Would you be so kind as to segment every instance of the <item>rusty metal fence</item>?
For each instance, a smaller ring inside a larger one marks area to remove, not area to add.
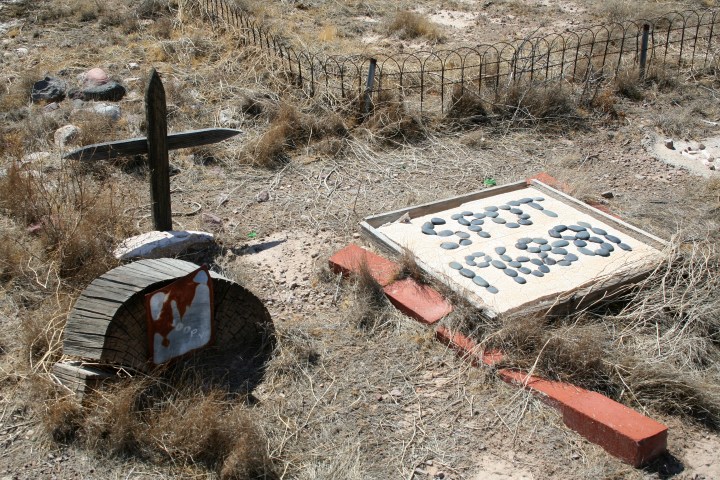
[[[278,56],[290,79],[310,97],[321,96],[330,102],[349,101],[368,95],[377,100],[392,95],[403,100],[406,105],[423,113],[446,113],[459,94],[470,93],[484,98],[521,82],[540,84],[559,82],[582,84],[610,79],[624,72],[635,72],[642,76],[651,71],[706,70],[718,66],[718,10],[671,12],[659,18],[595,26],[580,30],[528,38],[516,43],[501,42],[496,44],[431,51],[369,55],[327,55],[295,50],[290,41],[258,22],[230,0],[200,0],[201,14],[215,26],[223,24],[238,33],[240,43],[258,47]]]

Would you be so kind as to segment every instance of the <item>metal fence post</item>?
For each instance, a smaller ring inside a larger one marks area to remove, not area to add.
[[[643,29],[641,45],[640,56],[640,79],[645,80],[646,70],[647,54],[649,33],[650,25],[646,23],[643,25]]]
[[[369,115],[372,105],[372,92],[374,84],[376,65],[377,61],[375,58],[371,58],[368,73],[364,95],[364,111],[365,115]]]

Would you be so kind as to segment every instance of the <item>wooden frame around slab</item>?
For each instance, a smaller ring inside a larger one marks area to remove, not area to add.
[[[465,203],[505,193],[521,190],[531,186],[537,188],[547,195],[591,216],[608,223],[626,235],[645,243],[659,250],[665,249],[668,243],[662,239],[578,200],[537,180],[522,181],[478,191],[433,202],[401,209],[365,218],[360,224],[363,234],[368,237],[380,247],[394,255],[402,255],[403,248],[378,230],[380,226],[396,222],[407,214],[411,219],[457,207]],[[632,275],[616,275],[611,278],[584,284],[568,292],[549,298],[538,299],[504,315],[539,312],[546,314],[560,314],[587,307],[600,299],[607,298],[623,291],[623,287],[635,284],[646,277],[656,268],[658,264],[648,264],[646,268]],[[459,286],[448,278],[435,272],[425,263],[416,258],[418,266],[429,276],[464,297],[488,318],[497,318],[499,314],[471,292]]]

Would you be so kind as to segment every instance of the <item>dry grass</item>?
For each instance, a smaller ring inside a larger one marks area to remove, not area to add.
[[[366,264],[362,264],[357,274],[353,276],[354,281],[351,287],[352,298],[350,315],[349,321],[368,333],[374,333],[388,328],[393,325],[395,313],[394,307],[390,304],[381,286],[374,278]]]
[[[404,10],[399,10],[390,21],[388,27],[389,34],[396,34],[403,40],[414,39],[422,37],[435,42],[442,42],[444,38],[438,26],[430,21],[423,15],[412,11]]]

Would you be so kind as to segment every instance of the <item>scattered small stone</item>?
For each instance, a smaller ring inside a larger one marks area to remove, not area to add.
[[[139,63],[135,62],[131,62],[127,64],[127,68],[130,70],[136,70],[140,68],[140,67]]]
[[[270,195],[268,191],[260,191],[256,196],[256,200],[259,204],[260,203],[266,202],[270,200]]]
[[[122,99],[127,92],[124,86],[117,82],[113,81],[108,81],[107,83],[98,85],[90,86],[81,90],[72,90],[69,95],[71,99],[77,99],[85,101],[118,101]]]
[[[664,143],[666,148],[673,150],[675,150],[674,143],[673,139],[666,139]]]
[[[54,141],[56,145],[61,148],[65,148],[68,143],[77,138],[80,133],[80,129],[74,125],[68,124],[57,129],[54,134]]]
[[[43,107],[43,111],[47,112],[51,112],[56,110],[60,108],[59,103],[57,102],[53,102],[49,103]]]
[[[110,118],[115,121],[119,121],[122,115],[120,107],[117,105],[112,105],[101,103],[99,103],[92,106],[92,111],[99,114]]]
[[[602,197],[606,199],[610,199],[614,198],[614,193],[611,191],[605,191],[600,194],[601,196]]]

